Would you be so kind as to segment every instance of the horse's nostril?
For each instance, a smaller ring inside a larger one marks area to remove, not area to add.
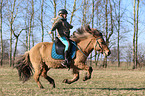
[[[111,52],[110,50],[108,53],[108,57],[111,53]]]

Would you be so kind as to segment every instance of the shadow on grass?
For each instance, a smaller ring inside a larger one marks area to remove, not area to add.
[[[63,90],[68,89],[89,89],[92,90],[90,89],[103,90],[145,90],[145,88],[57,88],[60,89],[65,89]]]

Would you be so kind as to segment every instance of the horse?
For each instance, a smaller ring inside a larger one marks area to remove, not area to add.
[[[76,46],[77,45],[75,58],[71,60],[70,67],[73,71],[74,76],[73,79],[65,79],[64,78],[63,83],[70,84],[79,80],[79,70],[86,70],[87,72],[87,73],[83,79],[83,81],[85,81],[92,78],[91,77],[91,76],[93,69],[91,66],[89,66],[85,63],[87,58],[92,51],[94,50],[100,52],[105,56],[109,56],[111,53],[111,52],[103,38],[102,33],[98,30],[94,28],[90,28],[90,26],[88,25],[77,29],[70,38],[71,40],[76,42]],[[39,80],[40,76],[44,77],[52,86],[52,88],[55,88],[55,83],[54,79],[47,75],[47,73],[51,68],[58,69],[63,68],[65,67],[61,65],[62,60],[57,60],[52,58],[51,56],[51,52],[53,43],[51,42],[41,42],[32,47],[30,51],[25,52],[25,54],[16,62],[16,66],[15,66],[18,70],[19,78],[24,81],[23,82],[27,81],[33,74],[33,76],[39,88],[44,88],[40,81]],[[34,73],[33,71],[34,69]]]

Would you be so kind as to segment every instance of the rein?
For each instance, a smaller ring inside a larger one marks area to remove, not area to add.
[[[82,52],[85,57],[87,57],[83,51],[73,42],[70,42],[73,44]]]
[[[70,42],[73,44],[82,52],[85,57],[89,57],[87,56],[86,56],[84,52],[79,48],[81,46],[78,47],[74,42]],[[103,37],[100,37],[96,39],[97,42],[95,46],[95,50],[97,45],[98,44],[101,49],[103,50],[98,41],[98,39],[101,39]],[[90,44],[92,40],[91,38],[91,41],[90,41],[85,49],[87,49],[87,48]],[[87,59],[90,59],[94,57],[95,57],[95,55],[89,58]]]
[[[92,40],[91,38],[91,41],[90,41],[85,49],[86,50],[90,44]]]

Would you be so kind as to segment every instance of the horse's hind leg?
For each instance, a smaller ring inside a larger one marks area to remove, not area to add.
[[[66,79],[63,80],[63,84],[64,83],[70,84],[76,81],[78,81],[79,77],[79,70],[77,68],[73,68],[73,70],[74,78],[70,80]]]
[[[44,66],[43,69],[42,74],[41,74],[44,78],[50,82],[51,85],[52,83],[52,87],[55,88],[55,83],[53,79],[47,75],[47,71],[50,69],[46,66]]]
[[[40,82],[39,79],[42,72],[42,68],[39,66],[34,66],[35,73],[34,74],[34,79],[36,82],[39,88],[44,88]]]

